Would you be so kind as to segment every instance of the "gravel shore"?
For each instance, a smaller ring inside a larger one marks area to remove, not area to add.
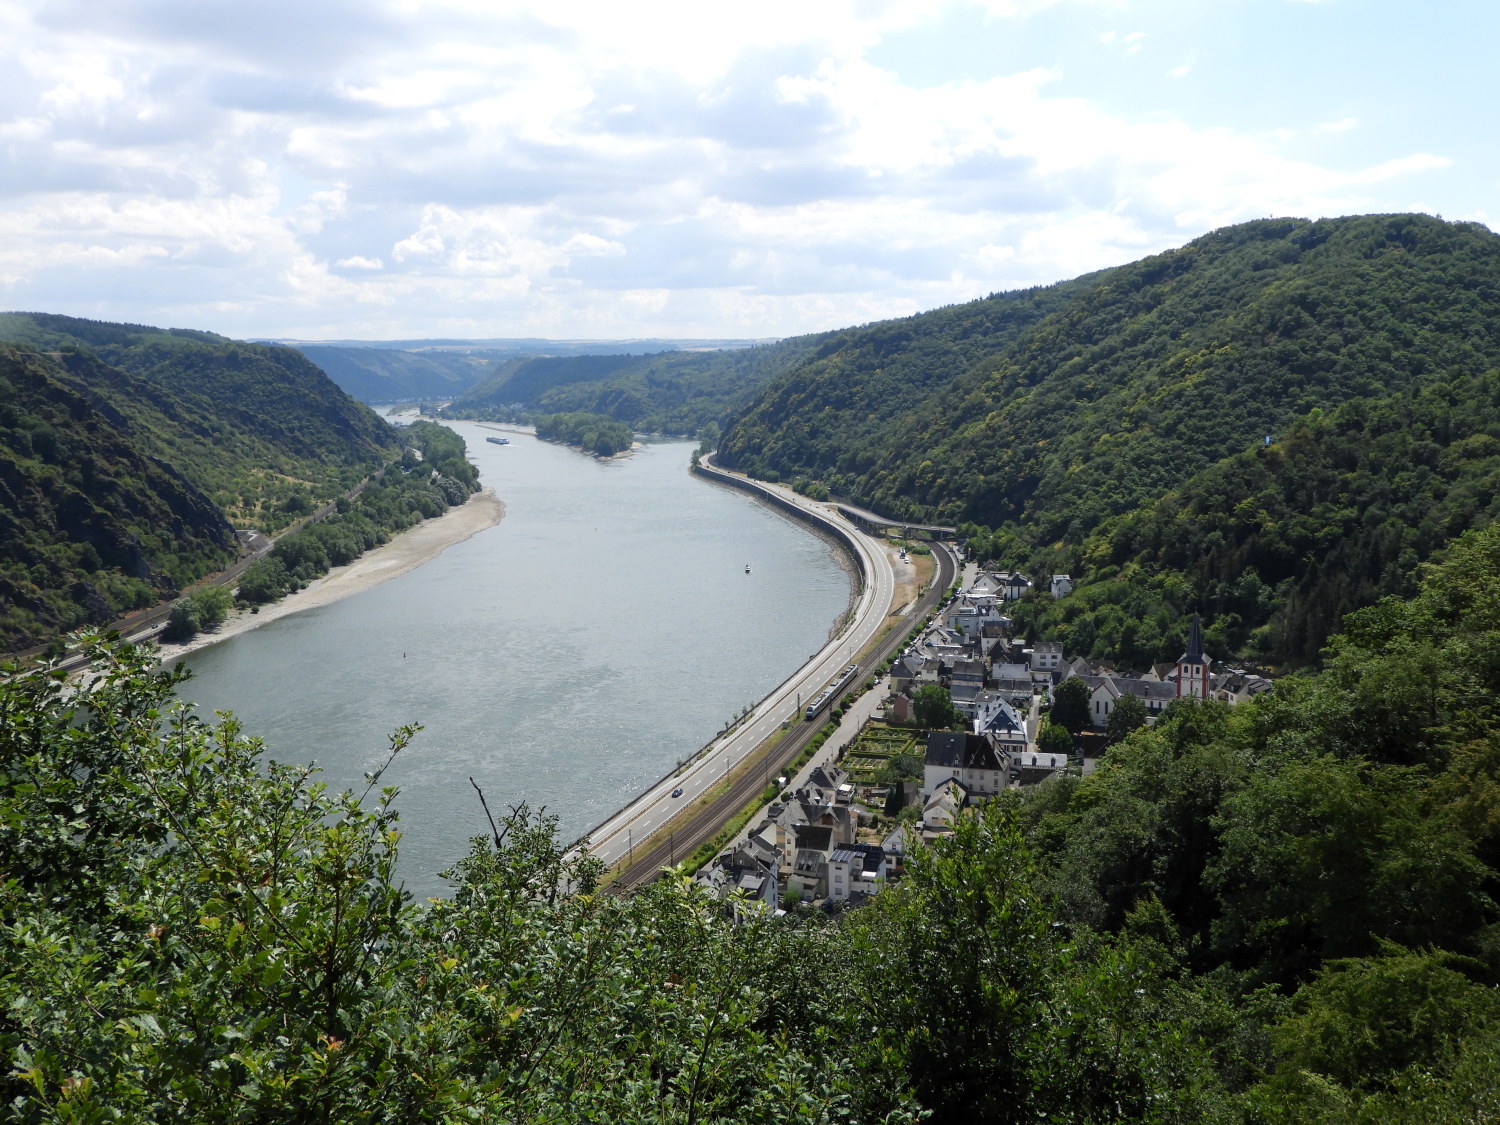
[[[278,602],[260,607],[257,613],[237,609],[215,632],[200,634],[185,644],[161,644],[162,663],[169,664],[189,654],[288,615],[328,604],[369,589],[405,573],[440,555],[443,551],[502,521],[506,506],[488,487],[437,518],[425,520],[346,566],[339,567]]]

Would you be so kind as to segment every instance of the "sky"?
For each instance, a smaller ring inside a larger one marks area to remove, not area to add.
[[[750,3],[548,0],[0,0],[0,308],[216,331],[233,337],[298,339],[780,337],[900,316],[1136,260],[1228,224],[1263,217],[1418,211],[1497,226],[1500,166],[1492,74],[1500,5],[1490,0],[763,0]]]

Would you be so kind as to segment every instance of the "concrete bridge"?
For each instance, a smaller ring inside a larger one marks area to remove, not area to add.
[[[903,538],[950,539],[956,536],[956,528],[937,525],[926,525],[885,517],[843,502],[836,502],[836,508],[846,518],[869,534],[878,535],[889,529],[898,531]]]

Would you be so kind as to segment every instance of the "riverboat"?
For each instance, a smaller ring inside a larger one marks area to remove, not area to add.
[[[486,438],[487,442],[499,445],[510,445],[510,439],[503,437],[498,437],[490,436]]]

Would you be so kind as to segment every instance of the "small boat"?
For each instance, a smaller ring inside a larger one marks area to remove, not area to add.
[[[751,568],[748,563],[745,567],[745,574],[751,574]]]
[[[487,442],[499,445],[510,445],[510,439],[503,437],[498,437],[490,436],[486,438]]]

